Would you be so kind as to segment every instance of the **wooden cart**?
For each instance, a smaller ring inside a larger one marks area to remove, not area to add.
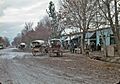
[[[49,56],[63,56],[63,51],[62,44],[60,40],[61,39],[52,39],[50,40],[49,51]]]
[[[24,43],[20,43],[18,47],[20,50],[24,50],[26,48],[26,44]]]
[[[45,41],[41,40],[34,40],[36,41],[32,41],[32,47],[31,45],[32,51],[33,56],[35,56],[39,54],[45,53]]]

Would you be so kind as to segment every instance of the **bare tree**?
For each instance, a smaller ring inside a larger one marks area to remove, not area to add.
[[[21,42],[21,40],[22,38],[20,33],[18,34],[17,35],[13,40],[12,45],[17,47]]]
[[[6,37],[4,37],[4,39],[5,43],[4,43],[7,48],[10,44],[10,42],[8,38]]]
[[[96,8],[97,10],[96,6],[97,4],[97,0],[61,0],[64,11],[66,16],[67,24],[68,25],[76,27],[78,27],[82,33],[81,38],[81,45],[82,51],[84,54],[85,40],[85,36],[88,30],[93,23],[92,24],[92,20],[96,13]]]
[[[6,47],[8,47],[10,44],[9,39],[6,37],[0,37],[0,44],[2,44]]]
[[[101,15],[108,21],[108,25],[109,24],[114,35],[116,44],[117,46],[116,47],[118,51],[119,56],[120,54],[120,41],[119,43],[120,39],[120,34],[119,30],[120,32],[120,27],[118,15],[119,15],[118,5],[120,1],[118,0],[98,0],[99,8],[101,11]]]
[[[22,34],[25,34],[34,28],[31,27],[33,26],[33,22],[27,22],[29,23],[25,23],[25,26],[23,30],[22,29]]]
[[[51,31],[50,27],[51,29],[49,21],[47,20],[48,21],[44,20],[44,25],[43,22],[38,22],[38,23],[35,29],[35,37],[33,38],[40,39],[47,40],[49,37],[51,33]]]
[[[33,35],[28,34],[33,32],[33,27],[32,29],[33,23],[34,22],[27,22],[29,23],[25,23],[25,26],[21,33],[21,37],[22,37],[21,41],[24,42],[28,43],[28,45],[31,40],[32,36]]]

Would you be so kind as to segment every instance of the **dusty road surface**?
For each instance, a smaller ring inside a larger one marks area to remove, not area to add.
[[[114,84],[120,80],[120,65],[118,64],[112,64],[98,61],[92,60],[86,57],[82,56],[68,54],[64,54],[64,57],[49,57],[48,55],[32,56],[31,53],[18,52],[17,49],[13,48],[8,49],[0,50],[0,82],[2,82],[2,84]]]

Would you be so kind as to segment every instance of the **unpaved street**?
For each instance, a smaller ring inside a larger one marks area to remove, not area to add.
[[[70,54],[65,54],[64,57],[49,57],[48,55],[32,56],[31,53],[17,52],[16,49],[10,48],[12,49],[8,49],[0,50],[0,80],[2,83],[3,84],[114,84],[120,80],[120,65],[118,64],[111,64],[93,60],[90,59],[82,56],[76,56],[72,55],[68,56]]]
[[[71,81],[70,81],[68,77],[60,76],[57,75],[53,72],[57,72],[54,70],[50,70],[50,69],[46,67],[42,67],[41,64],[38,68],[36,65],[37,64],[29,65],[33,62],[32,61],[28,64],[20,63],[19,60],[24,59],[26,55],[31,55],[27,53],[17,52],[13,52],[12,49],[8,49],[0,51],[1,55],[0,60],[0,70],[2,75],[0,75],[0,81],[4,84],[62,84],[60,83],[65,84],[73,84],[77,82]],[[38,58],[41,59],[43,58]],[[31,59],[31,56],[30,57]]]

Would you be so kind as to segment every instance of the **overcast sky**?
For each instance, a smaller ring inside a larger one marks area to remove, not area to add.
[[[24,27],[24,23],[27,22],[32,22],[37,23],[40,19],[46,15],[47,15],[46,10],[47,9],[49,5],[49,1],[53,1],[57,7],[58,5],[57,1],[59,0],[0,0],[0,36],[7,36],[11,41]]]

